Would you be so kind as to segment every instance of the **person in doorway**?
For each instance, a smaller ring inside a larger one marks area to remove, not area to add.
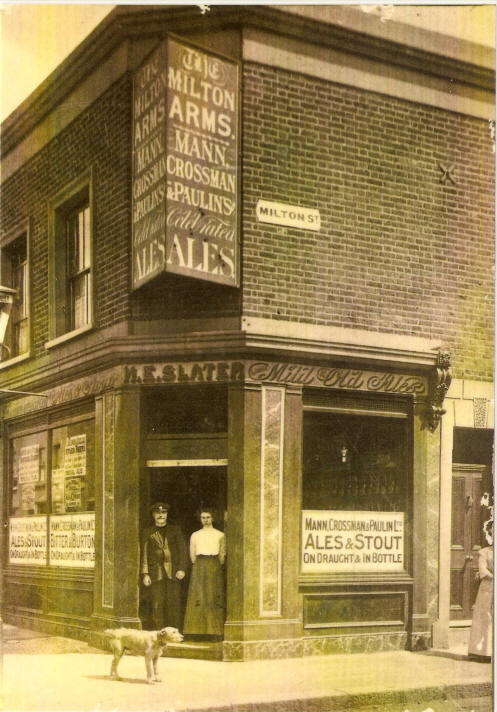
[[[479,586],[473,610],[473,616],[468,649],[469,656],[479,661],[490,661],[492,654],[493,605],[493,520],[489,520],[483,528],[489,545],[480,549],[478,562]]]
[[[180,629],[181,621],[181,583],[185,576],[187,564],[187,555],[186,544],[180,528],[167,523],[168,512],[170,507],[167,503],[158,502],[151,507],[151,511],[154,521],[154,525],[145,529],[142,534],[141,545],[141,573],[144,586],[151,587],[153,616],[153,620],[156,631],[168,626]]]
[[[193,533],[190,540],[190,555],[192,568],[183,630],[184,634],[214,638],[223,638],[223,633],[225,604],[223,570],[226,553],[225,534],[213,526],[214,514],[212,509],[205,507],[200,512],[201,529]]]

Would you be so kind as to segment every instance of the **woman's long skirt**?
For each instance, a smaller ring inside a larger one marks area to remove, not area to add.
[[[225,609],[224,594],[224,584],[221,564],[217,556],[198,555],[192,567],[183,630],[184,634],[199,635],[214,635],[219,636],[223,635]]]
[[[473,610],[473,617],[469,643],[469,654],[474,655],[488,657],[492,655],[493,602],[493,581],[489,578],[483,578],[480,583],[476,599]]]

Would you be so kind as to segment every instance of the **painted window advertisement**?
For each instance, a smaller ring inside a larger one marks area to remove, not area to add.
[[[34,517],[11,517],[9,521],[9,563],[19,565],[46,565],[47,557],[47,516],[36,516]]]
[[[404,512],[343,511],[338,510],[302,510],[301,573],[317,574],[383,572],[405,571],[404,548]]]
[[[50,516],[49,547],[49,563],[53,566],[88,568],[93,568],[95,560],[95,517],[94,512],[65,515]]]
[[[232,286],[238,285],[238,154],[239,150],[238,109],[238,64],[168,37],[137,72],[134,79],[133,109],[134,113],[133,148],[133,287],[137,288],[161,272],[166,271]]]

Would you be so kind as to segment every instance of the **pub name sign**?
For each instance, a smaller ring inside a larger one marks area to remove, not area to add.
[[[132,254],[133,258],[132,287],[136,289],[165,271],[237,287],[239,277],[239,183],[238,161],[239,131],[239,70],[237,62],[208,53],[169,37],[160,44],[134,75],[133,87]]]

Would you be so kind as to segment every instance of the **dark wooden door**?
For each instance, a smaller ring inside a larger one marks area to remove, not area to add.
[[[483,524],[488,515],[486,509],[481,506],[480,502],[484,489],[484,485],[487,481],[487,468],[483,465],[454,464],[452,478],[452,514],[450,614],[452,620],[470,620],[472,616],[472,610],[478,587],[478,581],[476,575],[478,568],[478,551],[481,547],[483,535],[482,530]]]

